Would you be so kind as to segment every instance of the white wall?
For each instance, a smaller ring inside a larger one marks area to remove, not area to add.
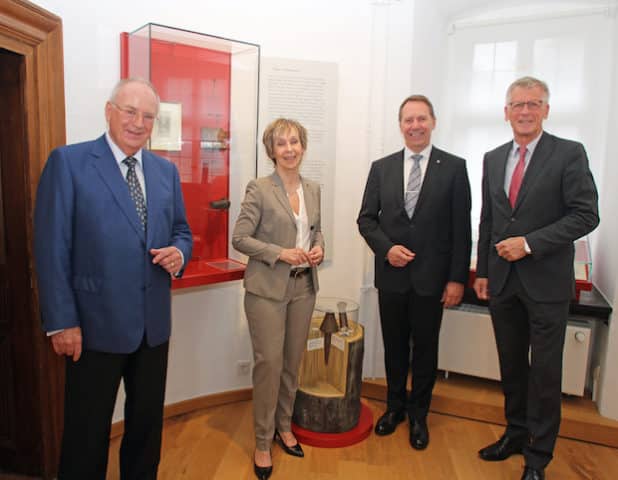
[[[607,193],[600,199],[600,211],[601,223],[597,238],[598,252],[594,259],[594,274],[595,284],[603,292],[610,304],[615,305],[618,297],[618,251],[617,247],[618,229],[618,218],[615,214],[618,210],[618,195],[616,195],[616,182],[618,178],[618,145],[611,133],[606,140],[606,156],[602,176],[596,180],[604,186],[603,191]],[[599,391],[598,406],[601,414],[614,419],[618,419],[618,383],[616,379],[618,368],[618,325],[614,314],[609,326],[603,326],[598,330],[600,349],[599,353],[601,370],[599,382]],[[615,132],[618,124],[618,91],[616,87],[618,79],[618,61],[614,60],[613,75],[609,82],[615,86],[608,103],[611,107],[608,122],[610,132]],[[612,58],[616,59],[616,53],[618,45],[618,28],[614,29],[614,40],[611,46],[613,53]]]

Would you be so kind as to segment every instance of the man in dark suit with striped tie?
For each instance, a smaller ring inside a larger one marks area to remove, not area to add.
[[[438,342],[443,309],[460,303],[468,277],[471,245],[470,210],[471,206],[470,191],[465,161],[431,145],[431,135],[436,123],[433,107],[428,98],[422,95],[413,95],[403,101],[399,110],[399,124],[405,145],[404,149],[373,162],[370,170],[358,219],[359,231],[375,254],[375,285],[378,290],[380,317],[384,345],[387,382],[387,411],[376,423],[375,434],[388,435],[408,416],[410,424],[410,443],[417,451],[426,448],[429,441],[427,418],[437,372]],[[412,341],[412,392],[407,396],[406,387],[410,364],[410,341]]]

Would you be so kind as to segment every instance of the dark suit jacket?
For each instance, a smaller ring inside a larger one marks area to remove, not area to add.
[[[479,231],[477,277],[488,278],[491,295],[498,295],[503,289],[511,268],[515,269],[528,295],[536,301],[549,302],[569,301],[572,297],[574,285],[574,272],[573,268],[574,252],[573,241],[593,230],[599,222],[597,205],[598,196],[585,151],[580,143],[559,138],[544,132],[539,141],[525,173],[515,207],[511,207],[504,189],[506,159],[514,143],[509,142],[487,153],[484,158],[483,191],[483,201]],[[525,236],[533,254],[512,263],[499,257],[494,246],[499,241],[512,236]]]
[[[38,189],[34,221],[35,235],[35,254],[38,277],[43,329],[49,331],[81,326],[84,349],[115,353],[130,353],[137,349],[146,333],[148,345],[155,346],[167,341],[170,335],[171,277],[161,266],[152,264],[149,248],[175,246],[183,252],[185,263],[191,258],[192,238],[186,219],[178,172],[172,163],[145,150],[142,157],[145,181],[148,216],[147,233],[143,231],[126,183],[104,136],[94,141],[61,147],[52,152],[43,171]]]
[[[244,277],[244,286],[248,292],[267,298],[279,301],[283,300],[289,280],[291,265],[277,260],[283,248],[295,248],[297,232],[295,219],[281,179],[275,171],[273,174],[250,181],[246,189],[246,194],[232,236],[232,243],[235,249],[249,257]],[[305,178],[301,178],[306,211],[310,228],[310,247],[319,246],[324,247],[324,239],[321,231],[320,196],[320,188],[318,184]],[[313,288],[316,293],[319,289],[317,267],[312,267]]]
[[[359,231],[375,254],[375,286],[382,290],[404,293],[413,287],[419,295],[441,295],[448,280],[466,284],[468,279],[471,244],[470,210],[471,206],[470,190],[465,160],[433,147],[413,217],[409,219],[404,207],[403,150],[373,162],[370,170],[358,219]],[[416,253],[415,259],[402,268],[391,266],[386,259],[387,251],[398,243]]]

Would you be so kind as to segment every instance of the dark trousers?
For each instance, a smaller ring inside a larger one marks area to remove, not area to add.
[[[439,335],[443,308],[440,296],[421,296],[412,291],[402,294],[379,290],[379,305],[381,326],[385,352],[385,363],[387,379],[387,409],[398,411],[407,410],[410,419],[424,419],[428,413],[437,373]],[[412,374],[412,391],[406,399],[406,387],[408,374],[410,370],[410,339],[413,343],[411,364]]]
[[[526,436],[530,441],[524,449],[526,465],[536,468],[544,468],[551,461],[561,419],[561,397],[562,359],[569,306],[569,302],[549,303],[540,303],[532,300],[526,293],[513,269],[501,294],[490,299],[490,309],[499,357],[503,392],[505,397],[506,434],[512,436]]]
[[[141,480],[156,479],[160,455],[168,350],[169,342],[150,348],[144,340],[137,351],[129,354],[116,354],[85,350],[77,363],[67,358],[66,367],[64,429],[58,479],[63,480],[105,480],[107,467],[111,422],[119,384],[123,379],[126,395],[124,414],[124,433],[120,450],[120,479],[125,480]]]

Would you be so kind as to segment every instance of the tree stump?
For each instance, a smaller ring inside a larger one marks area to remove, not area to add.
[[[319,329],[324,317],[324,312],[316,311],[312,319],[309,337],[299,373],[299,384],[293,414],[293,423],[312,432],[329,433],[341,433],[354,428],[358,422],[361,408],[360,399],[364,345],[364,331],[362,326],[350,319],[350,312],[347,313],[347,328],[330,336],[330,351],[327,364],[325,360],[324,335]]]

